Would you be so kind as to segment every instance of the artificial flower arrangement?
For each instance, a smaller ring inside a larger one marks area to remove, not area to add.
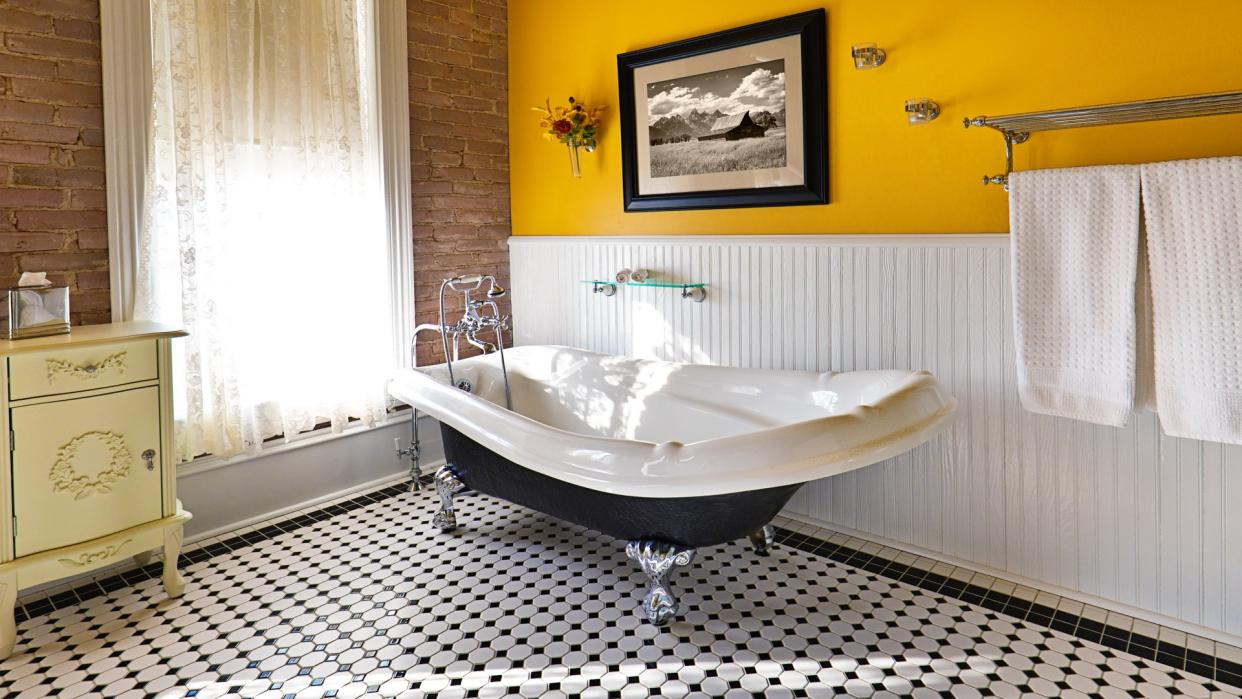
[[[600,115],[605,107],[587,108],[571,96],[568,100],[569,105],[552,107],[549,99],[544,106],[532,108],[544,114],[539,126],[545,130],[545,138],[567,145],[570,155],[571,167],[574,177],[581,177],[577,151],[580,147],[592,153],[597,147],[596,137],[601,123]]]

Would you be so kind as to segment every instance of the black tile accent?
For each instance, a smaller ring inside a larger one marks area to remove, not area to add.
[[[1099,644],[1235,686],[1242,686],[1242,664],[1232,663],[1165,642],[1106,625],[1100,622],[950,578],[935,574],[843,546],[832,545],[831,550],[815,545],[816,539],[777,527],[776,543],[809,552],[927,590],[1015,617],[1036,625],[1054,629],[1083,640]]]
[[[294,530],[333,517],[328,511],[339,515],[409,491],[408,483],[392,486],[336,504],[272,525],[182,553],[181,557],[188,563],[198,563],[222,554],[248,547]],[[57,609],[78,604],[89,599],[162,576],[162,562],[154,562],[142,568],[126,570],[100,580],[86,582],[79,586],[48,598],[38,598],[15,608],[15,616],[21,621],[41,616]],[[431,483],[431,476],[424,476],[424,483]]]
[[[1030,623],[1059,630],[1084,640],[1095,642],[1233,686],[1242,686],[1242,665],[1103,624],[1079,616],[936,574],[882,557],[777,527],[775,539],[777,545],[790,547],[933,592],[1025,620]],[[197,563],[234,550],[245,548],[407,492],[408,483],[400,483],[242,534],[182,554],[187,562]],[[15,611],[19,622],[143,581],[160,577],[163,564],[155,562],[142,568],[126,571],[47,598],[33,600]],[[432,476],[424,476],[424,482],[430,483]]]

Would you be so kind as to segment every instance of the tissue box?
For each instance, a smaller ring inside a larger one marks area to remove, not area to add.
[[[68,287],[64,285],[42,286],[14,287],[7,289],[3,312],[7,317],[0,324],[4,339],[16,339],[70,333]]]

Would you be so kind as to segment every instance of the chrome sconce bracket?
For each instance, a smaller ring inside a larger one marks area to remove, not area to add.
[[[924,124],[936,119],[940,113],[940,105],[936,102],[928,98],[917,98],[906,101],[904,109],[910,124]]]
[[[867,70],[876,68],[882,66],[886,60],[886,53],[883,49],[879,48],[873,42],[851,45],[851,54],[856,70]]]

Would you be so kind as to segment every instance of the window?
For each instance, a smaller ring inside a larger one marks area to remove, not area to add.
[[[174,358],[178,453],[183,460],[204,453],[226,456],[259,449],[264,439],[277,435],[292,436],[327,421],[339,431],[353,418],[371,424],[385,415],[385,381],[398,365],[407,288],[408,187],[392,187],[393,177],[408,177],[407,137],[385,140],[384,109],[406,95],[382,95],[378,84],[394,82],[377,59],[377,7],[372,0],[236,0],[152,0],[149,5],[149,47],[145,162],[132,179],[142,192],[133,232],[130,288],[133,319],[173,323],[185,327],[191,336],[177,343]],[[399,129],[409,129],[402,109]],[[405,63],[402,29],[400,63]]]

